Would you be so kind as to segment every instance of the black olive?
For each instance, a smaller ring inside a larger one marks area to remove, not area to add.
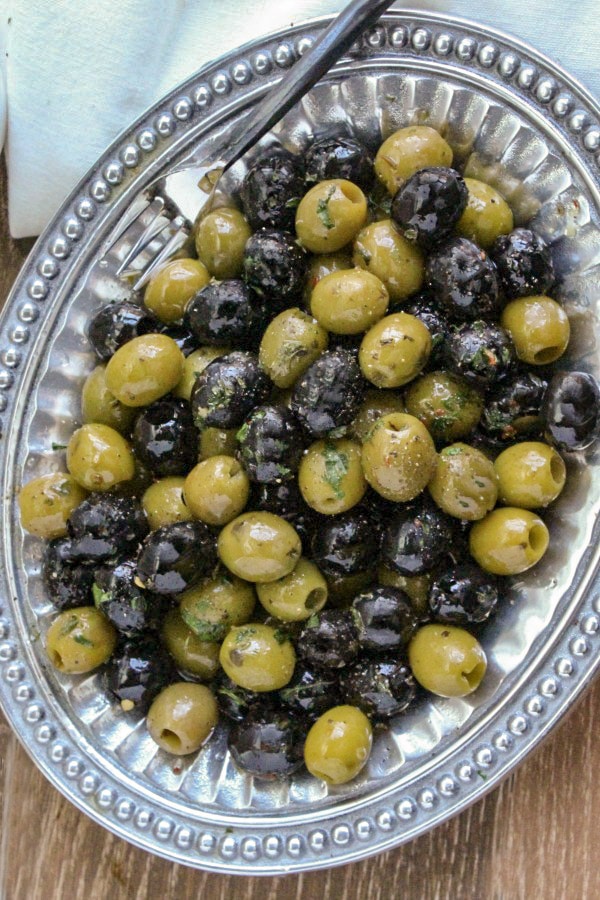
[[[306,371],[294,386],[291,399],[291,409],[309,434],[317,438],[342,434],[353,420],[363,399],[365,391],[365,383],[356,356],[344,349],[324,352]]]
[[[594,377],[590,373],[561,371],[553,375],[547,387],[541,411],[546,439],[559,450],[570,452],[589,448],[597,439],[600,428],[600,390]]]
[[[467,204],[468,190],[464,180],[454,169],[443,167],[428,167],[418,171],[403,184],[394,196],[391,207],[391,217],[407,238],[414,241],[422,247],[428,249],[444,240],[451,235]]]
[[[71,540],[71,558],[84,563],[95,564],[114,559],[135,551],[150,529],[145,514],[139,501],[133,498],[104,493],[105,494],[92,494],[73,511],[68,521],[68,529]]]
[[[428,361],[428,368],[433,369],[443,367],[443,362],[445,343],[449,330],[448,321],[437,305],[434,298],[427,292],[421,292],[402,304],[401,311],[417,317],[427,328],[431,336],[431,351]]]
[[[325,137],[315,141],[308,149],[305,155],[306,181],[309,186],[320,181],[335,179],[343,179],[353,182],[366,192],[372,187],[374,180],[373,158],[368,149],[355,138],[341,135],[334,135]]]
[[[353,613],[349,610],[337,609],[327,609],[309,618],[298,637],[296,644],[298,655],[310,665],[329,668],[340,668],[353,661],[359,653],[358,630]]]
[[[182,592],[202,578],[209,575],[215,568],[217,559],[215,534],[201,521],[186,521],[164,526],[151,532],[144,541],[137,558],[137,571],[136,584],[160,594],[174,594]]]
[[[238,447],[237,456],[251,481],[264,482],[279,482],[290,479],[298,469],[303,450],[302,431],[292,412],[285,406],[265,406],[255,408],[237,433]]]
[[[239,721],[243,720],[257,701],[258,693],[242,688],[229,678],[221,668],[211,685],[217,700],[220,712],[227,718],[233,721]]]
[[[250,237],[246,244],[243,265],[243,277],[250,289],[263,298],[272,315],[295,304],[304,290],[307,254],[298,244],[294,235],[288,231],[260,230]]]
[[[482,570],[475,563],[465,562],[435,577],[432,583],[429,596],[429,604],[433,619],[439,623],[463,626],[475,625],[486,621],[496,608],[499,596],[499,582],[495,576]]]
[[[137,573],[136,560],[125,560],[113,568],[99,568],[95,570],[92,591],[96,607],[103,612],[121,634],[130,637],[140,634],[146,630],[158,628],[166,608],[162,597],[153,595],[137,586],[135,579]]]
[[[542,429],[540,409],[547,384],[542,378],[530,372],[521,372],[516,374],[508,381],[496,387],[488,397],[480,422],[480,428],[484,434],[501,443],[511,441],[518,437],[527,437],[539,435]]]
[[[405,712],[417,696],[417,685],[410,669],[404,661],[393,659],[364,659],[358,661],[343,671],[341,677],[341,688],[343,696],[343,702],[360,708],[370,720],[383,721]]]
[[[515,369],[516,357],[513,344],[505,330],[497,325],[479,320],[472,323],[467,323],[451,328],[447,336],[444,354],[446,367],[478,387],[485,388],[505,379]]]
[[[301,494],[296,479],[291,479],[283,482],[257,483],[253,485],[251,500],[247,507],[256,510],[265,510],[280,516],[293,525],[300,536],[304,548],[310,546],[317,520],[317,516],[314,512],[305,502]]]
[[[247,348],[253,347],[257,318],[261,316],[262,305],[260,301],[241,279],[230,279],[220,282],[211,282],[193,296],[186,308],[184,321],[199,343],[218,346],[232,346]]]
[[[151,634],[122,641],[117,647],[105,670],[105,680],[107,688],[121,703],[125,711],[135,710],[146,711],[159,692],[178,677],[172,659],[156,637]]]
[[[352,604],[358,629],[358,638],[361,649],[371,653],[385,653],[398,650],[406,646],[416,630],[418,622],[408,595],[400,589],[389,586],[379,585],[356,596]]]
[[[199,435],[194,423],[190,405],[186,400],[164,397],[150,405],[137,417],[132,434],[132,443],[136,457],[158,477],[186,475],[197,461]]]
[[[240,198],[245,216],[254,231],[263,227],[293,230],[295,221],[296,208],[305,190],[302,160],[281,148],[271,148],[250,167],[244,178],[240,191]]]
[[[92,594],[92,587],[94,580],[94,570],[88,566],[74,562],[71,552],[71,541],[66,538],[58,538],[47,544],[44,551],[42,566],[42,578],[50,599],[56,608],[60,610],[90,605],[93,599]]]
[[[450,521],[442,512],[425,502],[421,502],[401,507],[388,522],[383,531],[381,549],[381,560],[384,565],[404,575],[420,575],[431,571],[442,559],[452,546],[454,530]]]
[[[199,345],[198,341],[195,335],[184,322],[183,322],[161,327],[161,333],[171,338],[177,345],[185,357],[189,356],[192,352],[198,349]]]
[[[490,250],[490,255],[496,264],[502,288],[507,298],[511,299],[522,296],[545,294],[551,289],[555,281],[554,269],[550,249],[542,238],[527,228],[518,228],[507,235],[502,235],[497,238]]]
[[[261,404],[267,399],[271,389],[271,382],[259,365],[257,355],[242,351],[234,351],[212,361],[197,377],[191,394],[191,405],[196,427],[215,427],[221,429],[239,428],[254,407]]]
[[[499,286],[495,265],[485,251],[466,238],[455,237],[449,239],[434,249],[428,258],[426,264],[426,282],[437,301],[449,317],[457,320],[496,319],[500,308]]]
[[[329,709],[339,704],[341,700],[337,670],[312,668],[299,661],[296,666],[293,677],[287,686],[279,691],[279,699],[293,712],[306,715],[309,719],[314,720]]]
[[[350,575],[365,571],[372,565],[379,552],[380,533],[370,515],[364,510],[355,508],[342,514],[326,518],[322,524],[315,532],[312,543],[312,559],[327,578],[332,577]]]
[[[243,770],[257,777],[271,780],[289,777],[303,765],[303,751],[306,732],[306,723],[280,707],[264,701],[259,705],[254,706],[243,720],[234,722],[231,727],[228,738],[228,747],[234,761]]]
[[[105,306],[93,316],[88,326],[88,337],[97,356],[104,361],[109,360],[120,347],[132,339],[144,334],[163,331],[161,323],[149,310],[129,300],[124,300]]]

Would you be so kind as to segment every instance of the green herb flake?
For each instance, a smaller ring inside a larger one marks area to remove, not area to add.
[[[322,452],[325,462],[325,479],[332,489],[337,500],[342,500],[345,496],[342,486],[342,482],[349,470],[349,460],[347,454],[337,449],[334,444],[330,442],[326,442]]]
[[[316,213],[323,225],[328,230],[332,230],[335,226],[334,220],[332,220],[329,208],[329,203],[336,191],[336,187],[332,186],[329,190],[326,197],[318,200],[316,209]]]
[[[79,620],[77,616],[72,614],[66,618],[60,630],[60,636],[63,637],[69,635],[79,624]]]
[[[239,429],[236,433],[236,440],[242,444],[246,439],[248,434],[249,426],[248,422],[245,422]]]
[[[274,630],[273,635],[276,641],[279,645],[283,645],[289,640],[289,636],[283,629],[279,628]]]
[[[455,456],[461,454],[463,451],[461,447],[452,447],[444,448],[443,453],[444,456]]]
[[[104,591],[95,581],[92,586],[92,593],[95,607],[99,609],[105,604],[111,601],[112,597],[111,592]]]
[[[76,634],[73,638],[74,641],[81,646],[92,647],[94,646],[93,642],[81,634]]]
[[[52,451],[61,451],[66,449],[68,445],[60,443],[52,442],[51,447]]]

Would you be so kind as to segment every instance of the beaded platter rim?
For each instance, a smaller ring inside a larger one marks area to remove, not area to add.
[[[570,604],[570,616],[548,652],[540,651],[516,686],[501,721],[489,715],[453,750],[451,745],[433,779],[427,766],[416,773],[410,785],[362,796],[312,816],[242,818],[216,824],[209,810],[194,817],[165,808],[129,779],[127,786],[85,753],[85,738],[78,742],[31,665],[9,599],[12,588],[6,551],[13,503],[3,504],[4,570],[0,575],[0,698],[5,714],[31,757],[52,783],[80,809],[114,833],[144,849],[171,860],[215,872],[275,875],[348,863],[404,843],[459,812],[492,788],[540,741],[589,682],[600,661],[594,650],[600,635],[600,605],[595,576],[598,553],[588,562],[589,590]],[[64,285],[76,277],[77,261],[109,221],[114,222],[139,188],[141,181],[198,122],[212,120],[232,102],[272,83],[307,49],[330,19],[326,17],[259,39],[207,65],[145,113],[113,143],[71,195],[36,244],[14,286],[0,321],[0,427],[3,433],[2,486],[6,486],[11,458],[7,438],[23,410],[18,389],[27,367],[27,345],[48,320]],[[495,30],[441,14],[406,10],[386,14],[332,71],[334,75],[366,60],[400,58],[421,71],[432,65],[448,64],[526,107],[531,116],[559,133],[600,206],[600,106],[574,79],[537,51]]]

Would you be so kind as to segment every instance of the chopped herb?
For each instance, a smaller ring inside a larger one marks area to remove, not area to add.
[[[332,186],[329,190],[326,197],[321,199],[317,202],[316,213],[323,225],[328,230],[335,228],[335,224],[331,217],[329,209],[329,203],[336,191],[336,187]]]
[[[71,495],[71,485],[69,481],[65,480],[61,482],[54,485],[54,491],[65,496]]]
[[[285,206],[286,209],[296,209],[298,206],[300,202],[300,198],[298,197],[292,197],[286,201]]]
[[[72,632],[79,624],[79,620],[77,616],[72,614],[67,617],[61,628],[60,633],[61,636],[66,636]]]
[[[249,428],[248,422],[245,422],[239,429],[236,433],[235,437],[238,442],[242,443],[246,440]]]
[[[95,581],[92,586],[92,593],[94,601],[94,605],[100,610],[101,606],[111,601],[112,597],[111,593],[103,590]]]
[[[77,634],[72,638],[76,643],[83,646],[92,647],[94,646],[93,642],[81,634]]]
[[[347,474],[349,469],[349,462],[347,454],[337,449],[334,444],[329,441],[325,443],[322,453],[325,460],[325,479],[334,491],[336,499],[342,500],[345,495],[342,486],[342,481]]]
[[[283,645],[285,643],[289,640],[289,635],[285,631],[285,630],[281,628],[275,629],[273,634],[275,639],[279,645]]]
[[[328,432],[328,438],[331,440],[336,440],[343,437],[347,432],[347,426],[339,426]]]
[[[455,447],[450,447],[444,448],[443,453],[444,456],[453,456],[461,454],[463,452],[461,447],[453,446]]]
[[[67,448],[67,444],[52,442],[51,447],[52,451],[58,451],[63,450]]]

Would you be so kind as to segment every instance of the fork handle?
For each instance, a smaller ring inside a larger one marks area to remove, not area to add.
[[[243,130],[230,144],[222,161],[224,172],[237,161],[269,131],[331,67],[355,41],[361,32],[377,21],[385,9],[391,5],[394,0],[351,0],[321,35],[315,43],[257,106],[248,121],[243,122]]]

